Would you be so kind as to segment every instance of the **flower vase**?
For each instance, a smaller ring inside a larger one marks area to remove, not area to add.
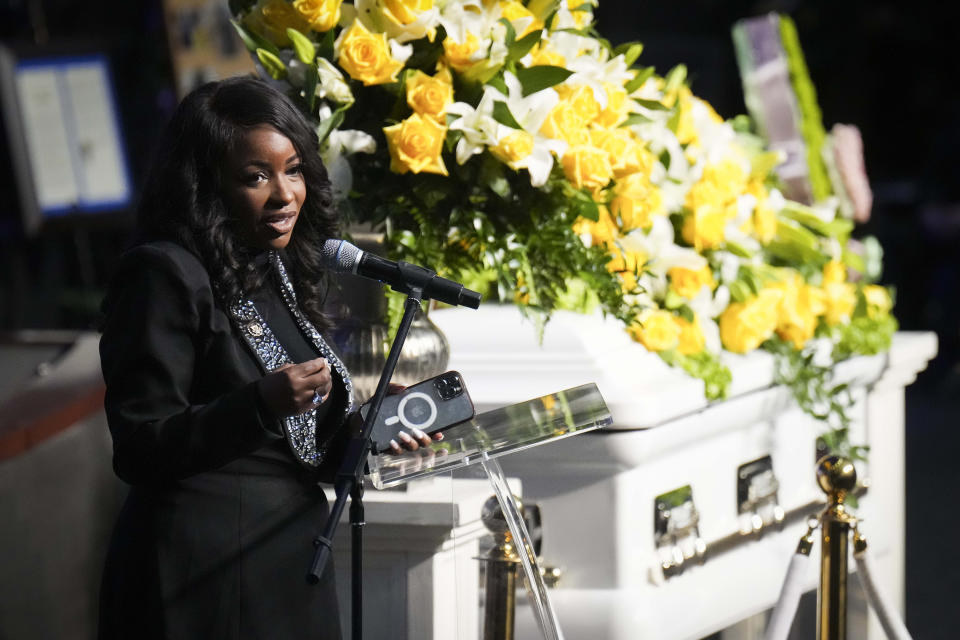
[[[360,277],[346,275],[340,282],[340,289],[332,294],[327,306],[328,312],[335,319],[331,334],[335,347],[351,373],[356,403],[363,403],[373,395],[382,372],[394,337],[390,332],[386,320],[386,302],[383,285]],[[391,381],[408,386],[445,372],[449,360],[449,343],[439,327],[430,320],[426,312],[417,311],[412,322]],[[363,250],[378,254],[383,247],[376,234],[354,234],[353,241]]]

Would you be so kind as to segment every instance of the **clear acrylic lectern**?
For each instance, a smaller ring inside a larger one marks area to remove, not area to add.
[[[490,480],[514,539],[530,588],[531,602],[545,640],[562,640],[562,636],[538,566],[531,539],[496,458],[611,424],[612,417],[596,385],[591,383],[476,415],[473,419],[445,430],[443,440],[414,452],[405,452],[400,455],[384,454],[368,457],[369,477],[377,488],[389,488],[416,478],[422,478],[480,463]]]

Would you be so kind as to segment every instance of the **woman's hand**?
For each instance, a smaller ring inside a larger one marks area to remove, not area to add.
[[[390,439],[390,452],[397,456],[405,451],[416,451],[422,447],[428,447],[434,441],[440,441],[444,438],[442,433],[435,433],[431,436],[420,430],[412,427],[409,434],[404,431],[399,431],[394,439]]]
[[[416,428],[412,428],[409,435],[403,431],[399,431],[395,438],[391,439],[390,444],[391,453],[398,455],[406,451],[417,451],[422,447],[427,448],[434,441],[439,441],[443,439],[442,433],[436,433],[431,436]],[[405,386],[391,382],[388,387],[388,395],[394,395],[402,393],[406,388]]]
[[[332,390],[332,381],[329,364],[323,357],[301,363],[284,365],[265,375],[258,383],[261,397],[265,405],[279,418],[300,414],[312,409],[325,400]]]

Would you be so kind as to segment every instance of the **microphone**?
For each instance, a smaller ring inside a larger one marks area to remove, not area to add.
[[[419,287],[422,291],[422,298],[431,299],[455,306],[464,306],[475,309],[480,305],[481,293],[465,288],[462,284],[439,276],[432,270],[403,261],[396,262],[364,251],[343,239],[328,239],[321,249],[323,266],[328,270],[341,273],[350,273],[385,283],[397,292],[408,293],[412,287]]]

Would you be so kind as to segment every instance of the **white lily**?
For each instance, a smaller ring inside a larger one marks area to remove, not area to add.
[[[670,159],[669,166],[666,171],[665,180],[683,186],[682,191],[684,195],[695,179],[690,173],[690,165],[676,135],[668,128],[656,122],[636,124],[631,127],[635,134],[642,140],[647,143],[650,150],[658,156],[666,150]],[[671,208],[667,210],[677,210]]]
[[[427,37],[432,37],[437,27],[440,23],[440,11],[434,6],[417,14],[417,18],[409,24],[400,24],[386,15],[383,0],[355,0],[355,10],[361,21],[368,30],[375,33],[385,33],[389,39],[404,43]]]
[[[324,99],[328,98],[340,104],[350,104],[354,102],[354,97],[350,88],[343,75],[336,66],[322,56],[318,56],[316,60],[318,75],[318,80],[315,92],[317,98]]]
[[[532,187],[542,186],[548,178],[554,162],[554,157],[562,156],[566,151],[568,145],[565,141],[548,138],[540,133],[540,129],[552,110],[559,101],[559,96],[554,89],[548,88],[523,97],[522,85],[513,73],[508,72],[503,76],[508,92],[506,96],[496,88],[489,86],[485,87],[484,98],[490,97],[493,101],[505,103],[516,121],[530,138],[532,149],[528,156],[508,162],[512,169],[526,168],[530,174]],[[501,124],[497,136],[497,144],[517,131]]]
[[[487,145],[497,145],[500,125],[493,117],[494,97],[489,94],[485,93],[476,108],[464,102],[456,102],[447,107],[447,114],[461,116],[449,124],[449,129],[462,132],[462,136],[456,147],[456,157],[459,164],[464,164],[471,156],[482,152]]]
[[[466,41],[469,33],[479,34],[488,32],[490,23],[481,0],[451,0],[443,5],[440,11],[439,22],[443,27],[448,37],[452,38],[455,42],[462,43]]]
[[[490,94],[495,101],[504,102],[508,107],[512,115],[525,131],[534,134],[539,131],[547,117],[559,101],[559,94],[552,88],[543,89],[527,96],[523,96],[523,88],[520,82],[513,73],[507,72],[503,76],[508,91],[507,95],[489,85],[485,86],[485,97]]]
[[[718,324],[715,319],[729,306],[730,296],[729,289],[724,285],[720,285],[715,291],[711,291],[707,286],[702,287],[700,293],[692,300],[688,302],[688,306],[694,311],[696,319],[705,338],[705,348],[712,353],[720,353],[722,346]]]
[[[736,133],[729,123],[714,120],[712,109],[700,99],[693,97],[691,101],[691,115],[698,137],[701,158],[708,164],[715,164],[727,156],[732,148],[736,148]],[[748,162],[746,170],[749,174],[749,167]],[[741,158],[745,164],[747,159]]]
[[[649,231],[635,230],[622,237],[619,241],[623,249],[640,253],[646,257],[646,269],[656,276],[665,278],[669,268],[680,267],[696,271],[702,269],[708,264],[705,258],[693,249],[681,247],[674,243],[674,231],[671,222],[665,216],[656,216]]]
[[[519,134],[525,136],[530,144],[530,152],[522,157],[504,160],[513,170],[527,169],[530,175],[530,179],[532,187],[539,187],[544,185],[548,179],[554,163],[554,157],[562,156],[568,146],[565,141],[551,139],[541,135],[515,129],[501,125],[498,131],[500,142],[507,140],[510,136]]]
[[[620,87],[632,79],[633,75],[628,69],[623,54],[607,60],[588,55],[581,55],[570,60],[566,67],[574,72],[564,83],[572,86],[585,85],[591,88],[597,101],[603,110],[607,105],[607,96],[604,84]]]
[[[726,222],[724,226],[724,237],[726,242],[736,244],[752,255],[761,249],[760,243],[741,229],[750,221],[757,203],[757,198],[751,194],[742,194],[737,197],[736,207],[737,212],[734,218]]]

